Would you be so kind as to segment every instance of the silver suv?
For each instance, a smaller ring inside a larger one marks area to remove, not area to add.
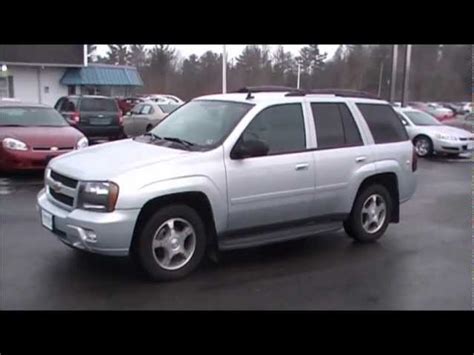
[[[76,249],[107,255],[130,255],[154,280],[168,280],[182,277],[195,269],[207,252],[255,246],[305,237],[338,229],[343,226],[348,235],[359,242],[373,242],[382,236],[390,223],[399,223],[399,206],[413,195],[415,188],[416,155],[405,130],[393,109],[386,101],[333,94],[307,94],[303,92],[250,92],[206,96],[194,99],[176,110],[151,131],[139,137],[91,147],[53,159],[45,171],[45,187],[38,195],[37,202],[42,225],[54,233],[60,241]]]

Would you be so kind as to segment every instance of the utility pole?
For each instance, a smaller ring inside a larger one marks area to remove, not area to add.
[[[407,45],[406,50],[404,64],[403,76],[402,97],[401,106],[405,108],[408,97],[409,83],[409,78],[411,59],[411,45]]]
[[[297,81],[297,89],[300,89],[300,81],[301,69],[301,65],[302,64],[298,63]]]
[[[382,81],[383,77],[384,63],[382,59],[380,70],[379,76],[378,93],[378,97],[382,96],[381,95]]]
[[[389,101],[393,103],[395,98],[396,82],[397,67],[398,53],[398,45],[393,45],[392,56],[392,64],[390,92]]]
[[[223,50],[222,63],[222,92],[224,95],[227,91],[227,72],[226,70],[227,64],[226,45],[223,45]]]

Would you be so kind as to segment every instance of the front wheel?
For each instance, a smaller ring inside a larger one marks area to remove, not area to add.
[[[165,281],[177,279],[185,276],[191,272],[199,265],[205,254],[207,242],[207,238],[203,221],[195,210],[185,205],[171,205],[162,208],[155,213],[148,221],[142,231],[138,236],[137,247],[134,251],[134,257],[142,268],[153,280],[160,281]]]
[[[385,232],[389,224],[392,210],[392,199],[387,189],[381,185],[374,185],[366,188],[358,194],[349,218],[344,223],[344,228],[347,234],[356,241],[366,243],[373,242],[379,239]]]

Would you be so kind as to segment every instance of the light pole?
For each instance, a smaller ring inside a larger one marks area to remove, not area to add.
[[[411,59],[411,45],[407,45],[406,48],[405,58],[404,65],[403,77],[402,96],[401,106],[404,107],[406,106],[406,102],[408,98],[409,80],[410,67]]]
[[[226,70],[227,62],[226,49],[226,45],[223,45],[222,68],[222,92],[224,95],[227,91],[227,75]]]
[[[398,52],[398,45],[393,45],[392,56],[392,66],[391,79],[389,102],[394,102],[395,97],[396,81],[397,68]]]
[[[379,77],[378,92],[378,97],[382,96],[381,95],[382,80],[383,78],[384,63],[382,59],[382,61],[380,69]]]

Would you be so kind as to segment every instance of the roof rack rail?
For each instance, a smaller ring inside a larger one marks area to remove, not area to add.
[[[275,86],[270,85],[266,86],[250,86],[244,87],[236,91],[236,93],[249,93],[249,92],[253,93],[272,92],[288,92],[297,90],[296,88],[283,86]]]
[[[382,100],[383,99],[378,96],[367,92],[348,89],[312,89],[305,92],[308,94],[332,94],[336,96],[343,97],[347,97],[366,98]]]

